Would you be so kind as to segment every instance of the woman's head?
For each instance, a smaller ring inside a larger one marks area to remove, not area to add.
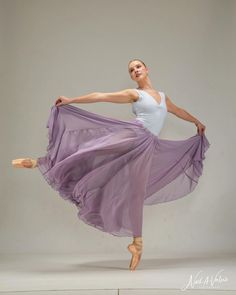
[[[148,69],[146,65],[142,60],[138,59],[132,59],[134,60],[130,60],[128,64],[128,70],[132,80],[137,81],[137,82],[144,79],[148,76]]]
[[[135,61],[139,61],[140,62],[146,67],[145,63],[141,60],[139,59],[133,59],[129,61],[128,66],[131,65],[129,64]]]

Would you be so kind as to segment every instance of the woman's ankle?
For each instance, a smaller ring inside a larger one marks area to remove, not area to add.
[[[136,249],[141,250],[142,250],[143,246],[143,242],[142,237],[134,237],[133,240],[133,244],[135,245]]]
[[[141,236],[137,237],[133,237],[133,241],[136,242],[142,242],[143,241]]]

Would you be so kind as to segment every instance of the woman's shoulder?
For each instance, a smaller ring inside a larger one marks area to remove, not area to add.
[[[130,93],[132,100],[132,102],[137,102],[141,97],[140,91],[138,89],[134,88],[131,88],[127,89]]]

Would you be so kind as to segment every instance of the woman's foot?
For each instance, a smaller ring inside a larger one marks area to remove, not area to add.
[[[37,167],[37,160],[36,160],[29,158],[21,159],[23,158],[19,159],[12,160],[12,165],[17,168],[33,168]]]
[[[142,237],[134,237],[134,240],[132,244],[128,245],[128,247],[127,248],[132,255],[132,256],[129,268],[132,271],[134,271],[138,265],[140,261],[142,255],[142,251],[143,247]]]

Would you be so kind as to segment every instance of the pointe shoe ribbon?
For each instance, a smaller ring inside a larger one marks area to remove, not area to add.
[[[37,165],[37,160],[34,160],[30,158],[22,158],[18,159],[12,160],[12,165],[17,168],[35,168]]]
[[[129,251],[132,255],[131,261],[129,267],[130,270],[133,271],[135,270],[139,263],[142,255],[142,240],[140,239],[141,240],[136,240],[131,244],[127,247]]]

